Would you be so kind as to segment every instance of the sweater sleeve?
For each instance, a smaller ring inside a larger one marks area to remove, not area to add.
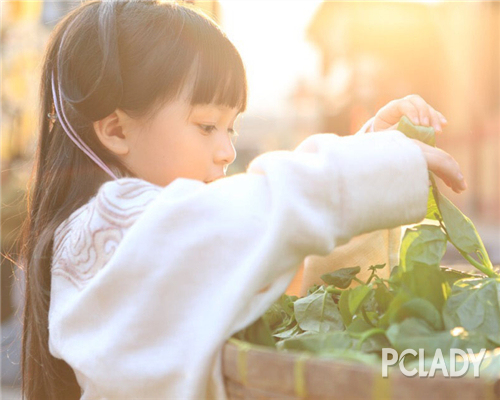
[[[286,289],[304,258],[309,254],[327,255],[337,246],[362,233],[421,221],[426,215],[428,188],[427,165],[421,150],[399,131],[386,131],[373,135],[357,135],[342,137],[332,134],[318,134],[308,137],[295,150],[264,153],[252,161],[246,171],[208,184],[180,177],[160,190],[126,231],[106,264],[81,288],[74,290],[63,276],[53,276],[49,322],[49,345],[52,355],[63,359],[73,368],[84,393],[83,399],[165,398],[180,399],[225,398],[221,365],[221,350],[226,340],[233,334],[256,320]],[[111,182],[104,189],[102,195],[113,187]]]
[[[359,131],[354,134],[357,135],[361,135],[366,133],[373,132],[373,125],[375,117],[372,117],[361,127]]]
[[[345,267],[360,266],[361,270],[357,277],[364,279],[368,278],[370,272],[367,267],[377,264],[385,264],[386,266],[381,270],[379,270],[379,276],[388,278],[392,267],[399,264],[399,254],[401,239],[401,226],[389,229],[383,229],[362,234],[354,237],[347,243],[336,247],[331,253],[324,257],[313,255],[308,256],[304,261],[304,267],[301,275],[300,288],[297,292],[300,296],[305,296],[311,285],[316,284],[320,285],[325,283],[321,278],[322,275]],[[354,135],[363,135],[369,132],[373,132],[373,125],[375,117],[371,117]]]

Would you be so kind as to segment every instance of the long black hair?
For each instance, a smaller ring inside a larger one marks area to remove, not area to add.
[[[52,31],[43,59],[40,84],[39,129],[37,146],[32,174],[28,186],[28,215],[23,226],[18,248],[20,267],[24,270],[26,279],[22,337],[22,394],[28,400],[68,400],[81,398],[80,389],[73,370],[64,360],[53,357],[48,348],[48,312],[50,304],[52,248],[54,231],[74,211],[86,203],[110,176],[85,154],[69,137],[60,122],[49,119],[46,114],[54,112],[53,83],[60,87],[57,100],[63,104],[68,122],[85,144],[119,177],[137,176],[101,144],[93,128],[93,123],[109,115],[118,108],[132,116],[150,121],[163,105],[178,98],[183,89],[190,71],[197,72],[190,99],[191,105],[213,103],[246,111],[247,87],[245,70],[239,53],[218,25],[209,17],[191,5],[172,2],[140,1],[108,1],[90,0],[82,3],[63,18]]]

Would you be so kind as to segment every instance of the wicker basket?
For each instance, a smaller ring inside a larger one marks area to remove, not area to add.
[[[223,372],[228,398],[232,400],[264,399],[296,400],[300,399],[329,400],[365,400],[414,399],[437,400],[448,399],[459,400],[500,399],[500,382],[471,377],[449,378],[437,375],[433,378],[407,377],[395,369],[389,369],[389,378],[383,378],[379,369],[367,365],[351,363],[347,361],[328,359],[293,351],[283,352],[231,338],[223,347]]]
[[[318,357],[308,353],[296,351],[281,351],[231,338],[225,344],[223,350],[223,372],[227,394],[230,400],[269,399],[292,400],[304,399],[317,400],[400,400],[440,400],[444,399],[463,400],[500,400],[500,378],[496,381],[470,377],[450,378],[437,375],[432,378],[406,377],[395,368],[389,369],[389,378],[382,378],[381,370],[364,364]],[[474,268],[469,264],[456,264],[449,266],[455,269],[475,273]],[[500,265],[493,265],[497,270]]]

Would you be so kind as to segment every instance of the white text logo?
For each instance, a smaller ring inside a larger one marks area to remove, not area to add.
[[[418,353],[413,349],[406,349],[398,356],[397,351],[391,348],[382,348],[382,377],[388,377],[388,367],[399,363],[399,368],[404,375],[409,377],[417,375],[420,377],[434,377],[436,370],[440,370],[445,377],[459,377],[464,375],[469,370],[469,364],[472,364],[474,371],[474,377],[479,377],[479,369],[485,355],[487,349],[481,349],[480,353],[475,354],[471,349],[467,349],[467,353],[460,349],[450,349],[449,365],[447,365],[443,356],[441,349],[437,349],[433,357],[429,371],[425,369],[425,356],[424,349],[419,349]],[[409,354],[418,358],[418,369],[415,367],[408,370],[404,364],[404,358]],[[457,362],[460,367],[457,371]]]

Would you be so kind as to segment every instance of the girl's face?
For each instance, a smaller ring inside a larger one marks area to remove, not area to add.
[[[232,142],[234,125],[236,119],[238,115],[238,110],[211,104],[195,106],[190,114],[190,105],[182,101],[177,101],[162,108],[156,116],[146,132],[142,132],[133,143],[125,161],[140,177],[161,186],[165,186],[179,177],[188,178],[208,182],[225,176],[227,168],[236,159],[236,152]]]
[[[236,158],[236,152],[232,142],[235,121],[239,113],[238,109],[210,104],[193,106],[193,110],[185,100],[177,100],[162,107],[150,124],[146,125],[129,117],[119,109],[113,113],[120,128],[120,139],[115,135],[108,143],[107,147],[119,155],[128,167],[141,178],[163,187],[180,177],[208,182],[225,176],[227,168]],[[104,123],[95,122],[96,132],[103,143],[107,143]]]

